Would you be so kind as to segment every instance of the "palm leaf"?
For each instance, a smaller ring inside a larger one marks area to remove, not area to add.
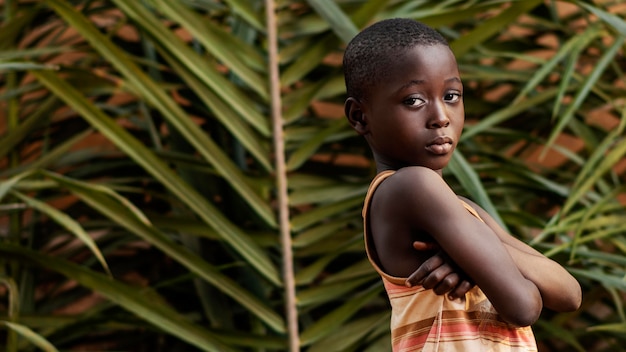
[[[50,0],[50,3],[59,14],[69,23],[80,29],[80,33],[93,43],[94,47],[117,67],[117,69],[129,79],[129,84],[145,99],[163,113],[170,123],[177,128],[222,175],[227,175],[224,179],[229,182],[250,205],[271,225],[275,225],[275,219],[272,211],[268,206],[249,185],[241,173],[206,134],[201,131],[187,116],[177,104],[157,86],[110,41],[105,37],[82,15],[61,0]],[[215,92],[222,91],[231,84],[222,80],[218,74],[203,81],[215,84],[220,84],[221,89]],[[137,8],[133,7],[134,2],[120,2],[120,7],[131,15],[136,14]],[[149,24],[151,29],[163,31],[157,20]],[[191,57],[196,55],[179,45],[175,50],[180,50]],[[135,16],[138,20],[151,18],[145,14]],[[228,101],[232,106],[240,106],[246,104],[238,104],[232,99]],[[171,43],[176,41],[172,39],[161,41]],[[197,66],[185,59],[193,67]],[[209,72],[213,70],[202,70],[201,72]],[[195,63],[203,61],[198,59]],[[244,101],[244,98],[237,101]]]
[[[58,352],[58,350],[48,341],[40,335],[36,333],[28,327],[23,325],[6,321],[0,321],[0,325],[3,325],[8,328],[8,329],[17,333],[24,338],[34,345],[47,352]]]
[[[109,277],[91,271],[81,266],[50,257],[22,248],[10,245],[2,245],[0,249],[1,255],[11,258],[25,260],[58,272],[77,281],[77,282],[98,292],[110,300],[118,304],[154,325],[206,351],[218,350],[223,351],[233,351],[229,347],[221,343],[216,334],[203,329],[198,324],[193,324],[169,307],[162,298],[155,293],[135,288],[114,280]]]
[[[93,106],[72,87],[52,73],[43,71],[34,74],[45,84],[61,98],[69,104],[96,128],[105,135],[140,165],[156,178],[160,180],[170,191],[184,201],[201,218],[220,232],[224,239],[240,252],[243,257],[248,259],[252,265],[269,279],[278,284],[280,281],[275,268],[262,250],[254,245],[252,241],[243,239],[247,236],[225,218],[209,203],[187,184],[171,171],[166,165],[144,146],[118,125]]]
[[[111,190],[104,187],[86,184],[75,181],[53,174],[47,174],[53,179],[72,191],[76,195],[91,206],[148,242],[152,244],[183,265],[193,273],[215,286],[248,309],[275,330],[279,332],[284,332],[284,324],[280,316],[255,297],[248,292],[242,289],[233,281],[226,276],[220,273],[218,269],[212,266],[191,252],[186,248],[176,244],[163,233],[151,225],[148,219],[134,206]]]

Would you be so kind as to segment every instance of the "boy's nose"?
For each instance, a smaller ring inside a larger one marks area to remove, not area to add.
[[[429,121],[429,128],[438,128],[447,127],[450,123],[444,104],[437,104],[433,107]]]

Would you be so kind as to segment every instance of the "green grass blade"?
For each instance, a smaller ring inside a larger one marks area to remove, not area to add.
[[[209,225],[216,229],[223,239],[227,242],[246,259],[257,270],[275,284],[280,285],[280,279],[276,268],[263,250],[254,244],[245,233],[240,230],[203,197],[176,174],[161,160],[151,151],[88,101],[72,87],[53,73],[40,71],[33,74],[58,96],[65,101],[93,126],[97,129],[174,194],[178,197]]]
[[[308,352],[349,351],[351,346],[366,338],[374,330],[380,326],[389,325],[390,314],[386,312],[381,313],[351,321],[324,338],[309,347]]]
[[[62,0],[47,0],[54,10],[79,31],[93,46],[102,55],[107,59],[127,78],[129,82],[149,103],[160,111],[163,115],[198,151],[204,158],[210,162],[231,185],[270,226],[276,226],[275,216],[271,208],[248,183],[243,174],[223,152],[187,115],[176,102],[157,85],[116,46],[106,37],[81,14]],[[184,62],[192,67],[197,67],[202,60],[191,49],[184,45],[179,45],[172,49],[182,51],[186,59]],[[148,14],[138,11],[137,7],[141,3],[135,2],[120,1],[120,8],[128,11],[140,21],[146,18],[151,18]],[[232,84],[219,75],[203,81],[219,86],[214,91],[219,92]],[[157,32],[165,30],[159,21],[154,20],[149,29]],[[227,102],[234,108],[251,105],[249,104],[240,104],[241,100],[247,102],[247,99],[242,98],[238,100]],[[211,70],[205,66],[205,70],[193,71],[201,77],[206,77],[204,73]],[[172,38],[161,43],[178,42]],[[71,88],[70,84],[65,84],[66,90]],[[195,62],[189,58],[196,57]]]
[[[261,18],[259,15],[259,10],[252,7],[251,4],[257,3],[244,0],[225,0],[224,3],[227,3],[235,14],[242,17],[245,20],[251,25],[258,30],[264,30],[265,27]]]
[[[270,151],[263,139],[250,128],[233,110],[220,99],[216,95],[213,91],[209,89],[194,75],[184,67],[167,52],[161,53],[185,82],[212,111],[221,122],[256,159],[267,171],[271,171],[273,167],[270,160]]]
[[[357,28],[349,17],[342,10],[335,1],[327,0],[307,0],[307,2],[331,27],[333,31],[344,43],[348,43],[358,32]]]
[[[580,1],[575,1],[578,5],[586,9],[597,16],[603,21],[608,24],[612,27],[619,33],[623,36],[626,36],[626,21],[622,18],[619,17],[614,14],[604,11],[598,7],[590,5]]]
[[[208,21],[186,7],[182,4],[164,0],[152,0],[160,11],[165,15],[170,17],[189,31],[191,35],[219,60],[227,64],[230,69],[254,91],[264,98],[265,102],[269,100],[267,84],[265,80],[258,74],[252,70],[241,60],[239,56],[235,55],[234,44],[237,40],[232,34],[224,31],[218,33],[216,28],[212,27]],[[171,55],[178,55],[174,51]]]
[[[613,168],[616,163],[626,155],[626,140],[622,139],[617,143],[605,154],[604,152],[613,142],[613,138],[606,138],[607,143],[604,143],[604,147],[598,148],[595,155],[594,162],[587,163],[575,181],[572,193],[563,206],[562,213],[565,214],[579,201],[587,194],[594,184],[600,180],[602,176]]]
[[[557,53],[547,62],[539,67],[535,74],[532,77],[520,91],[515,99],[513,104],[518,103],[544,79],[548,76],[559,63],[567,56],[572,56],[572,52],[577,48],[583,48],[590,42],[600,34],[600,28],[596,26],[590,26],[581,34],[570,39],[560,47]],[[556,106],[560,105],[560,99],[556,99]]]
[[[58,99],[56,97],[52,96],[43,101],[38,108],[33,114],[29,114],[16,128],[11,129],[11,133],[5,133],[0,139],[0,158],[4,157],[15,147],[31,134],[33,130],[40,126],[43,122],[48,121],[46,117],[50,115],[54,107],[58,104]]]
[[[470,32],[460,37],[450,44],[451,48],[457,57],[462,56],[474,47],[478,46],[490,37],[498,33],[504,28],[508,26],[523,14],[528,12],[540,4],[542,0],[530,0],[522,1],[512,2],[510,6],[499,14],[485,21],[479,25]]]
[[[320,206],[314,209],[292,217],[291,222],[292,230],[297,232],[315,223],[317,223],[337,214],[352,208],[359,206],[363,204],[363,195],[360,196],[334,203],[327,205]]]
[[[109,276],[111,273],[109,267],[102,253],[95,242],[87,232],[83,229],[81,225],[66,214],[47,204],[34,198],[29,197],[17,191],[13,191],[11,194],[24,202],[29,206],[48,216],[75,236],[84,244],[85,244],[98,260]]]
[[[319,131],[315,136],[299,146],[300,147],[291,153],[287,162],[287,171],[293,171],[297,169],[308,160],[329,137],[341,130],[346,128],[346,122],[342,119],[338,119],[332,123],[326,128]]]
[[[27,170],[10,178],[6,180],[0,181],[0,203],[8,193],[22,180],[31,176],[35,171],[33,170]]]
[[[502,109],[496,111],[483,118],[478,122],[472,125],[467,127],[461,137],[462,141],[468,140],[472,137],[480,134],[487,130],[512,118],[518,114],[529,109],[531,109],[553,98],[557,95],[559,90],[556,88],[550,88],[532,97],[510,105]]]
[[[73,180],[50,173],[46,173],[52,178],[94,208],[128,230],[155,246],[195,274],[205,280],[236,300],[275,330],[279,332],[284,332],[284,325],[282,318],[258,299],[242,288],[231,279],[222,274],[218,270],[185,247],[174,242],[152,225],[142,212],[125,199],[113,191],[103,186],[93,185]]]
[[[571,268],[568,270],[575,275],[589,279],[593,281],[598,282],[607,287],[611,288],[615,288],[621,291],[626,291],[626,281],[622,278],[617,277],[614,275],[607,274],[596,270],[588,270]]]
[[[333,34],[326,34],[321,38],[310,44],[304,52],[300,54],[298,59],[293,62],[289,66],[285,68],[280,77],[280,82],[281,86],[287,86],[292,85],[318,66],[326,56],[331,48],[333,48],[337,46],[339,42],[338,38]]]
[[[614,43],[606,52],[597,63],[592,71],[582,85],[576,94],[573,101],[559,118],[556,126],[552,130],[551,135],[546,143],[547,147],[551,146],[569,121],[579,109],[581,105],[587,98],[589,93],[600,78],[606,68],[614,59],[618,52],[623,46],[625,39],[624,37],[617,37]]]
[[[3,325],[9,329],[15,332],[27,340],[34,345],[47,352],[58,352],[58,349],[42,336],[38,334],[26,326],[19,324],[6,321],[0,321],[0,326]]]
[[[363,291],[357,297],[352,297],[339,307],[321,318],[304,330],[301,334],[301,344],[304,346],[311,344],[330,334],[340,328],[345,322],[349,320],[351,316],[364,306],[368,302],[378,295],[380,291],[380,285],[375,285]]]
[[[552,323],[548,321],[540,320],[536,322],[537,326],[541,328],[551,332],[553,336],[559,336],[559,340],[566,343],[577,351],[580,352],[586,352],[585,348],[577,341],[576,336],[572,331],[561,326]]]
[[[106,276],[92,271],[84,267],[17,246],[11,245],[1,245],[0,253],[7,258],[14,258],[35,263],[40,266],[57,272],[102,295],[111,301],[166,332],[192,344],[202,350],[209,351],[233,351],[227,346],[222,344],[216,334],[204,329],[198,324],[194,324],[173,310],[156,292],[130,286]]]
[[[270,128],[269,121],[255,109],[253,104],[249,104],[249,97],[243,92],[237,89],[234,84],[217,71],[206,59],[197,53],[173,33],[163,26],[161,22],[139,2],[122,0],[114,0],[117,6],[136,22],[153,37],[155,41],[166,49],[219,96],[262,134],[266,136],[270,136]],[[146,90],[146,98],[156,107],[162,106],[157,99],[169,98],[168,96],[151,90],[146,76],[139,73],[130,63],[125,61],[122,53],[106,39],[98,33],[86,28],[89,23],[82,23],[81,33],[108,59],[135,85]],[[63,14],[67,22],[72,22],[72,13]],[[267,90],[262,90],[257,93],[265,93],[267,100]]]
[[[477,173],[466,160],[461,153],[457,150],[450,161],[448,167],[448,169],[452,172],[468,194],[470,199],[480,205],[502,226],[506,229],[506,225],[503,221],[488,195]]]

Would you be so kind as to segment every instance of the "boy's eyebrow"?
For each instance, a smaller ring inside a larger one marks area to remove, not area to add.
[[[404,89],[411,86],[424,84],[427,81],[423,80],[410,80],[409,82],[401,86],[399,90]],[[462,81],[459,77],[455,76],[444,80],[445,83],[456,82],[461,83],[462,85]]]

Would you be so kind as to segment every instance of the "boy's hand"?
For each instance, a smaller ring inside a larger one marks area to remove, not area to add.
[[[436,243],[430,242],[415,241],[413,244],[414,249],[421,251],[438,251],[421,264],[419,268],[408,277],[406,281],[407,286],[421,285],[426,289],[433,289],[436,295],[448,294],[451,300],[462,297],[475,285],[454,263],[443,251],[441,251]]]

